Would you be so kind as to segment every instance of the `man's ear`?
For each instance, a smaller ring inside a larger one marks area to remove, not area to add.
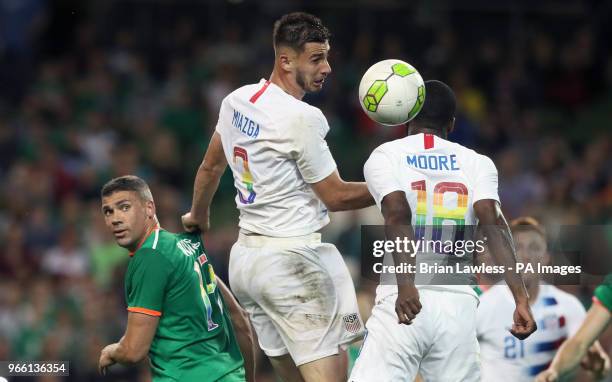
[[[152,219],[154,218],[156,214],[156,210],[155,203],[152,201],[146,201],[145,206],[146,211],[146,215],[148,219]]]
[[[290,48],[284,47],[280,47],[278,51],[277,59],[281,69],[288,72],[292,72],[294,70],[295,62],[298,56]]]
[[[453,117],[449,125],[448,131],[448,135],[449,134],[453,131],[455,127],[455,123],[456,119],[457,118]]]
[[[279,64],[282,70],[284,71],[291,72],[293,67],[293,63],[289,56],[285,54],[281,54],[279,57]]]

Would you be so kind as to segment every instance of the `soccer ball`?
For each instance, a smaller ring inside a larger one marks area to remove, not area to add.
[[[362,108],[371,119],[381,124],[390,126],[403,124],[413,119],[420,112],[425,100],[425,88],[423,79],[416,69],[406,62],[395,59],[387,59],[379,62],[371,66],[362,77],[359,88],[359,97]]]

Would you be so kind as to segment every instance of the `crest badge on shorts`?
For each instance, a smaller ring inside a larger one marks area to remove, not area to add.
[[[345,327],[345,328],[348,332],[355,333],[359,332],[361,328],[361,322],[357,313],[351,313],[353,314],[348,314],[344,316],[343,315],[343,320]]]

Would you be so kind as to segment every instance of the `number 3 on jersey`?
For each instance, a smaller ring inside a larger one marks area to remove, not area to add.
[[[454,222],[456,226],[455,240],[462,240],[464,235],[465,215],[468,209],[468,192],[467,188],[464,184],[457,182],[440,182],[435,185],[434,190],[432,225],[433,225],[432,236],[432,240],[441,240],[442,231],[442,227],[444,220],[450,220]],[[425,180],[411,182],[411,189],[417,191],[417,203],[415,225],[415,236],[423,239],[427,222],[427,193]],[[453,192],[457,194],[457,204],[455,208],[448,208],[444,206],[444,194],[447,192]]]
[[[244,204],[251,204],[255,201],[256,194],[253,187],[253,180],[252,175],[249,169],[249,164],[247,150],[239,146],[235,146],[233,150],[233,161],[235,165],[239,159],[242,161],[242,182],[244,186],[249,193],[246,199],[240,189],[237,189],[238,194],[240,202]]]

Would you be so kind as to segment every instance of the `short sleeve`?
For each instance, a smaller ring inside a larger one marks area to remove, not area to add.
[[[585,308],[579,300],[573,296],[569,296],[566,306],[565,314],[568,327],[569,336],[573,336],[578,330],[582,324],[585,318],[586,314]]]
[[[170,265],[167,259],[158,252],[151,249],[142,249],[136,253],[131,261],[135,262],[130,269],[130,280],[127,295],[128,311],[142,313],[154,316],[161,316],[166,286],[168,281],[171,269]]]
[[[404,190],[400,183],[399,179],[394,175],[392,162],[388,156],[381,150],[377,148],[370,156],[364,166],[364,177],[368,188],[380,209],[381,203],[385,196],[395,191],[402,191]]]
[[[494,163],[491,159],[481,154],[477,167],[478,170],[476,174],[476,178],[474,186],[474,195],[473,202],[485,199],[491,199],[499,201],[498,188],[498,173]]]
[[[309,184],[316,183],[326,178],[336,170],[336,164],[332,156],[326,141],[325,137],[329,129],[327,121],[321,112],[317,110],[319,112],[309,112],[297,119],[302,123],[297,123],[295,127],[294,134],[295,159],[298,168],[304,180]]]

